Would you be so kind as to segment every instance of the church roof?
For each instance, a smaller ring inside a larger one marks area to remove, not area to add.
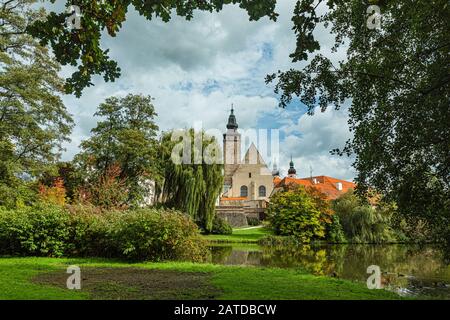
[[[245,154],[243,163],[246,164],[259,164],[267,166],[259,151],[256,147],[254,143],[253,142]]]
[[[288,171],[289,176],[290,175],[294,175],[296,174],[296,170],[294,166],[294,163],[291,155],[290,167]]]
[[[232,129],[237,130],[238,128],[238,126],[236,118],[234,114],[234,107],[232,106],[231,112],[229,116],[227,125],[227,129]]]

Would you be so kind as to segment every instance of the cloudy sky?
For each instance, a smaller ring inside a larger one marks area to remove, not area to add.
[[[129,12],[126,21],[117,37],[103,36],[103,48],[110,48],[110,56],[118,62],[123,74],[115,83],[105,83],[101,77],[95,77],[94,86],[85,90],[82,97],[64,96],[64,101],[75,120],[76,126],[72,134],[72,142],[66,145],[67,152],[62,156],[67,161],[77,153],[81,141],[87,138],[98,120],[93,115],[98,105],[110,96],[123,96],[129,93],[151,95],[158,114],[157,122],[161,130],[191,127],[200,120],[205,129],[216,128],[224,131],[231,104],[234,104],[239,127],[243,129],[280,129],[280,149],[279,164],[282,174],[286,174],[292,154],[299,176],[309,176],[311,167],[314,175],[328,175],[352,181],[355,174],[351,167],[352,159],[329,155],[331,149],[343,147],[350,135],[347,123],[348,114],[345,108],[335,112],[331,107],[324,113],[318,112],[313,116],[306,115],[304,106],[296,102],[285,109],[279,109],[277,96],[273,92],[273,86],[264,84],[265,74],[300,66],[292,64],[288,56],[294,50],[295,42],[291,20],[294,2],[290,0],[279,0],[276,10],[280,15],[277,23],[265,18],[257,22],[250,22],[246,12],[235,6],[227,6],[222,12],[213,14],[196,12],[193,20],[189,21],[175,17],[168,23],[156,20],[148,21],[133,11]],[[321,29],[316,33],[322,44],[322,53],[331,56],[332,37],[327,30]],[[68,76],[73,71],[69,68],[63,68],[61,75]],[[62,10],[61,3],[48,8],[57,11]],[[338,52],[333,59],[343,59],[343,52]]]

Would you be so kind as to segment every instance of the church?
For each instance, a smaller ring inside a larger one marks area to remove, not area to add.
[[[285,187],[293,184],[316,188],[327,196],[331,200],[355,187],[354,183],[325,176],[320,176],[305,178],[297,178],[294,164],[291,158],[287,177],[281,178],[276,166],[271,171],[256,146],[252,143],[242,158],[241,153],[242,137],[238,130],[238,123],[232,107],[226,126],[227,130],[223,137],[224,182],[223,191],[216,207],[216,214],[225,220],[233,227],[247,226],[250,220],[257,221],[264,220],[266,209],[270,201],[270,195],[281,190]]]

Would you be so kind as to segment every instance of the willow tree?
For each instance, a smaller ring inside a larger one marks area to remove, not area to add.
[[[220,148],[215,138],[207,135],[205,132],[197,132],[192,129],[188,130],[176,131],[163,134],[161,145],[161,166],[164,177],[164,181],[162,186],[160,186],[160,199],[166,205],[181,210],[191,216],[196,223],[207,232],[211,231],[215,213],[215,205],[223,186],[223,166],[220,162],[221,158]]]

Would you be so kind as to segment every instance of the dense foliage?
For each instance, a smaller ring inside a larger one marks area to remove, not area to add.
[[[304,243],[313,240],[324,240],[330,243],[376,243],[429,241],[429,231],[426,224],[424,225],[420,222],[413,224],[409,223],[398,214],[395,205],[386,203],[377,197],[371,199],[374,203],[370,205],[369,200],[362,200],[352,190],[331,201],[326,201],[317,189],[292,186],[276,193],[272,198],[268,211],[268,220],[276,236],[266,237],[261,243],[274,245],[292,243]],[[281,238],[277,236],[287,236]]]
[[[365,203],[352,192],[350,191],[333,201],[333,208],[341,224],[346,237],[350,242],[363,243],[373,243],[394,242],[397,240],[396,235],[392,227],[392,218],[393,212],[390,212],[379,207],[374,207],[367,203]]]
[[[72,207],[68,210],[58,206],[41,205],[33,207],[11,210],[0,209],[0,254],[28,256],[90,256],[122,258],[132,260],[189,260],[198,261],[203,259],[205,254],[204,244],[200,238],[197,226],[186,216],[176,211],[164,210],[144,209],[133,211],[98,213],[94,208],[84,207]]]
[[[178,209],[189,214],[203,230],[207,232],[211,232],[215,215],[215,207],[217,199],[223,187],[223,176],[222,172],[223,166],[220,162],[221,156],[220,148],[215,138],[207,135],[203,132],[196,132],[192,129],[184,131],[167,133],[162,137],[161,154],[162,167],[164,178],[161,199],[165,205]],[[181,160],[178,164],[177,157]]]
[[[128,208],[129,198],[129,189],[126,182],[126,178],[120,178],[121,170],[119,165],[113,164],[107,168],[105,172],[90,179],[88,179],[78,186],[75,193],[75,198],[73,199],[73,203],[95,206],[103,210],[123,210]]]
[[[250,226],[257,226],[261,225],[261,220],[257,217],[251,217],[247,216],[247,224]]]
[[[58,76],[60,65],[52,59],[46,48],[39,45],[38,41],[25,33],[26,27],[45,16],[45,12],[33,10],[29,5],[36,1],[26,0],[21,1],[4,1],[0,6],[0,164],[0,205],[11,207],[32,203],[36,197],[37,185],[30,182],[45,172],[51,170],[54,162],[62,149],[61,144],[68,140],[73,123],[60,97],[63,90],[64,81]]]
[[[228,222],[223,219],[218,217],[219,216],[215,216],[213,222],[211,233],[212,234],[218,234],[229,235],[233,233],[233,232],[232,228]]]
[[[326,225],[326,240],[330,243],[345,243],[347,242],[347,238],[344,231],[338,215],[337,214],[333,214],[331,218],[331,222],[330,223]]]
[[[64,186],[64,182],[62,178],[56,178],[52,185],[48,187],[42,184],[39,187],[39,200],[45,203],[49,203],[58,205],[62,205],[66,204],[66,190]]]
[[[399,212],[405,215],[426,219],[433,226],[437,240],[447,239],[450,243],[448,228],[450,224],[450,58],[450,8],[448,0],[374,0],[370,1],[350,0],[297,0],[293,20],[297,41],[296,51],[291,54],[293,61],[310,60],[303,69],[293,69],[268,76],[267,83],[277,80],[276,92],[281,94],[281,106],[285,107],[298,102],[308,106],[310,114],[319,106],[323,110],[331,106],[338,108],[349,105],[350,127],[355,136],[343,150],[334,150],[340,154],[355,154],[358,189],[363,193],[373,188],[382,193],[386,201],[397,202]],[[337,61],[333,54],[324,56],[322,52],[324,43],[320,43],[316,30],[323,24],[330,26],[335,39],[334,51],[341,50],[347,55],[343,61]],[[374,19],[367,12],[370,4],[378,5],[381,10],[381,29],[367,27]]]
[[[76,161],[88,184],[95,184],[101,179],[105,180],[110,176],[116,174],[116,180],[125,184],[127,189],[126,198],[123,203],[129,205],[136,205],[142,202],[145,197],[149,192],[148,180],[156,178],[157,174],[156,164],[157,146],[158,142],[156,138],[158,127],[154,122],[155,112],[151,97],[130,94],[123,98],[113,97],[107,98],[105,102],[100,105],[95,115],[103,119],[92,131],[92,136],[81,144],[81,153],[76,156]]]
[[[295,236],[301,243],[306,243],[316,239],[323,239],[325,236],[325,222],[321,219],[322,215],[318,205],[307,191],[302,186],[285,191],[275,193],[272,197],[269,205],[267,217],[271,227],[276,235],[287,236]]]

